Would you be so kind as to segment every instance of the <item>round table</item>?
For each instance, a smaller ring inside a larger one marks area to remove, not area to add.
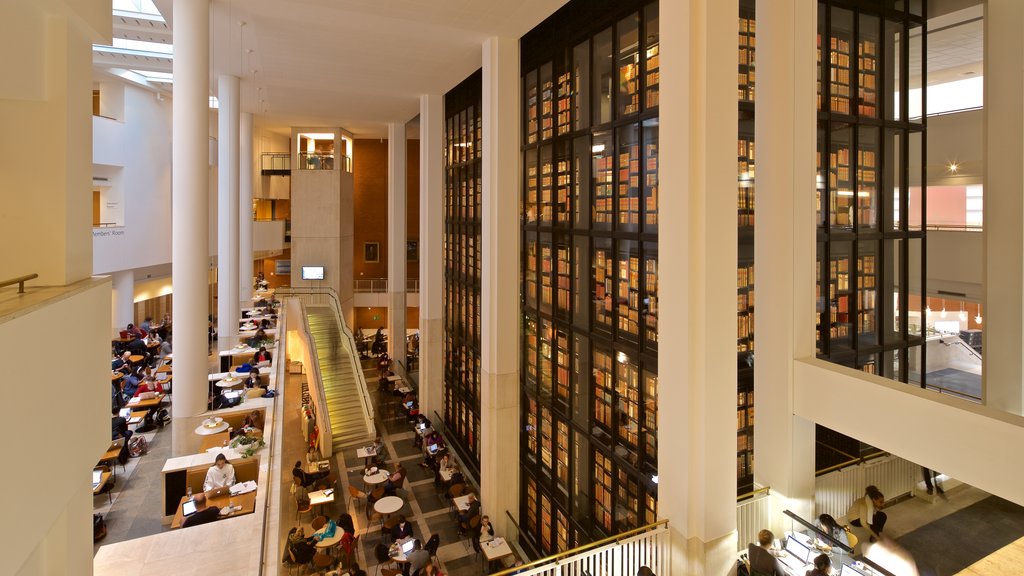
[[[204,423],[199,426],[195,429],[195,433],[199,435],[210,435],[219,433],[229,430],[229,424],[223,420],[214,426],[207,426],[205,420]]]
[[[243,379],[233,376],[218,381],[215,385],[221,388],[231,388],[243,385],[244,381]]]
[[[344,531],[340,526],[335,531],[335,535],[332,537],[323,539],[317,542],[316,548],[321,549],[327,549],[332,547],[338,544],[341,540],[344,534]]]
[[[364,483],[368,485],[376,485],[381,484],[387,481],[391,474],[386,470],[380,469],[377,473],[369,475],[364,475]]]
[[[374,509],[378,513],[386,515],[392,514],[401,510],[404,505],[404,501],[400,497],[394,496],[386,496],[375,502]]]

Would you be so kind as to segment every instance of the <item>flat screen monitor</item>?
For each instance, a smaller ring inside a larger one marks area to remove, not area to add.
[[[301,266],[301,278],[304,280],[323,280],[325,276],[325,268],[322,266]]]

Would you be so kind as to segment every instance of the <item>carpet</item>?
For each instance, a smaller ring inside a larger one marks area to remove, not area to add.
[[[930,386],[935,386],[947,389],[958,393],[980,398],[981,394],[982,376],[952,368],[946,368],[927,373],[927,384]]]
[[[952,576],[981,559],[1024,536],[1024,508],[995,496],[991,496],[911,532],[898,539],[898,543],[910,553],[917,562],[923,576]]]

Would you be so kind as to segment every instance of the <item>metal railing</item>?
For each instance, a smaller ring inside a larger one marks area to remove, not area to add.
[[[358,279],[354,280],[354,292],[359,293],[388,293],[389,282],[387,278],[366,278],[364,279]],[[420,289],[419,278],[406,278],[406,293],[419,293]]]
[[[291,154],[286,152],[282,153],[273,152],[275,153],[265,153],[261,154],[260,166],[262,171],[283,171],[291,169]]]
[[[573,574],[618,574],[627,575],[636,574],[641,567],[646,566],[656,574],[671,574],[671,552],[668,519],[657,522],[529,563],[497,572],[495,576],[517,574],[521,576],[557,576]]]
[[[299,324],[301,331],[309,345],[308,356],[310,365],[306,371],[308,383],[315,383],[315,389],[311,395],[316,413],[316,420],[321,432],[318,437],[320,454],[325,457],[333,455],[333,434],[327,432],[333,430],[330,418],[329,407],[323,382],[318,353],[308,320],[308,315],[305,310],[306,303],[300,299],[300,305],[302,309],[302,318]],[[329,446],[331,450],[325,450],[325,445]],[[282,291],[278,290],[275,297]]]
[[[347,172],[352,172],[352,168],[351,157],[343,155],[337,156],[332,152],[298,152],[298,170],[334,170],[339,168],[336,164],[337,157],[341,170]]]
[[[359,355],[355,340],[350,328],[346,324],[336,292],[331,288],[291,287],[282,287],[275,290],[275,297],[282,299],[289,297],[299,298],[307,306],[311,305],[328,306],[332,308],[343,338],[347,344],[350,351],[348,356],[353,375],[356,379],[360,393],[359,397],[368,428],[372,436],[376,437],[376,427],[374,410],[363,371],[358,362]]]
[[[38,278],[38,274],[35,273],[30,274],[3,281],[0,281],[0,288],[10,286],[16,284],[18,285],[18,293],[21,294],[25,292],[24,287],[25,282]]]

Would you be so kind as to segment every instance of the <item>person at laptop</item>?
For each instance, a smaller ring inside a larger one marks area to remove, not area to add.
[[[261,346],[258,352],[255,353],[252,359],[252,365],[255,366],[262,362],[271,362],[272,360],[271,354],[268,352],[265,346]]]
[[[831,562],[830,557],[826,554],[820,554],[813,559],[814,569],[806,572],[806,576],[828,576],[832,573],[831,568]]]
[[[215,463],[208,471],[204,483],[204,491],[209,491],[218,488],[229,487],[236,483],[235,472],[232,465],[228,462],[225,455],[222,453],[216,456]]]
[[[329,469],[312,473],[308,473],[303,470],[301,461],[296,461],[292,471],[293,476],[300,485],[306,488],[308,488],[316,483],[317,481],[327,477],[330,473]]]
[[[411,523],[407,522],[405,515],[399,515],[399,521],[391,530],[391,538],[396,541],[413,536],[413,528]]]
[[[458,515],[458,520],[460,524],[467,523],[474,517],[479,516],[481,511],[481,506],[479,501],[473,493],[468,494],[468,507],[465,511],[460,511]]]
[[[406,552],[408,563],[405,565],[406,571],[404,572],[405,576],[409,576],[412,574],[416,574],[427,565],[430,564],[430,555],[427,551],[422,549],[419,539],[412,541],[412,552]]]
[[[220,508],[216,506],[209,506],[203,507],[206,503],[206,496],[202,493],[194,495],[193,502],[197,511],[185,518],[182,524],[182,528],[185,528],[211,522],[218,519],[220,512]]]
[[[771,549],[774,539],[774,535],[770,530],[764,529],[758,532],[758,540],[757,544],[752,543],[748,545],[748,557],[750,564],[750,569],[751,573],[759,573],[768,576],[787,576],[787,573],[782,563],[772,554]]]

